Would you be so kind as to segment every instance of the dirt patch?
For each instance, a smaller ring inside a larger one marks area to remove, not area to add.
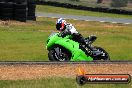
[[[78,68],[80,67],[84,69],[87,74],[128,74],[132,75],[132,69],[131,71],[132,65],[132,64],[45,64],[43,65],[0,65],[0,80],[21,80],[26,79],[24,80],[31,79],[36,79],[54,76],[57,77],[62,77],[71,78],[76,77],[76,76],[78,73]]]
[[[104,24],[103,27],[106,28],[119,28],[124,27],[121,23],[120,25],[118,24],[119,25],[115,24],[117,25],[112,24],[114,25],[110,24]]]
[[[13,25],[17,26],[15,25],[20,26],[27,26],[34,25],[32,23],[28,22],[21,22],[13,20],[4,21],[0,20],[0,25],[5,26],[15,26]]]

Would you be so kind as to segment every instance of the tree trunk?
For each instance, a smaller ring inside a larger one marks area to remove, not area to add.
[[[103,0],[97,0],[97,2],[98,4],[103,2]]]

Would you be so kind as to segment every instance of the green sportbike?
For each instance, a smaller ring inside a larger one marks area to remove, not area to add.
[[[98,37],[94,36],[90,36],[87,38],[85,38],[85,39],[87,43],[93,51],[91,53],[91,49],[90,51],[89,47],[87,47],[84,45],[77,42],[73,40],[72,39],[72,35],[68,35],[64,37],[61,37],[61,33],[53,33],[48,37],[47,41],[47,45],[46,47],[49,52],[48,55],[50,61],[86,61],[101,60],[110,60],[109,54],[102,48],[101,47],[93,46],[92,45],[92,44],[96,39]]]

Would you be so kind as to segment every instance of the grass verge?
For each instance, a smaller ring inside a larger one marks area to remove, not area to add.
[[[46,5],[37,5],[36,12],[40,12],[53,13],[65,14],[76,15],[90,16],[103,17],[119,18],[132,18],[132,16],[130,15],[115,14],[110,13],[96,12],[89,11],[79,10],[65,8],[59,7],[50,6]]]
[[[80,86],[77,84],[75,79],[67,78],[56,78],[54,77],[52,78],[39,79],[33,80],[6,80],[2,81],[2,79],[0,82],[1,88],[131,88],[132,84],[132,83],[126,84],[86,84],[82,86]]]

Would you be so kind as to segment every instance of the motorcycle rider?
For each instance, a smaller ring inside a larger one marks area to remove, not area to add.
[[[69,23],[66,22],[63,18],[59,18],[58,20],[57,18],[56,25],[56,29],[61,32],[61,37],[64,37],[68,35],[72,35],[73,38],[71,39],[80,43],[81,43],[87,47],[89,47],[87,48],[91,50],[86,50],[85,48],[86,54],[88,54],[92,55],[94,53],[92,52],[93,50],[89,45],[87,41],[87,39],[86,39],[78,32],[77,31],[73,25]]]

